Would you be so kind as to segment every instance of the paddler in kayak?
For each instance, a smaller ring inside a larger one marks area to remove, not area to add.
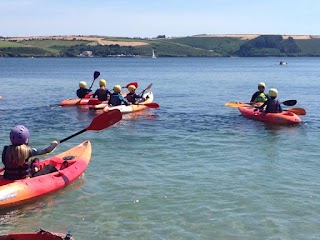
[[[267,101],[260,107],[258,108],[260,109],[264,109],[265,105],[266,107],[265,112],[268,113],[278,113],[282,112],[281,104],[280,104],[279,100],[276,99],[278,95],[278,90],[274,88],[271,88],[269,91],[269,97]]]
[[[106,88],[106,80],[102,79],[99,82],[99,84],[100,88],[96,90],[92,97],[94,98],[97,97],[99,101],[104,101],[108,100],[108,98],[111,94],[109,90],[107,89]]]
[[[86,88],[87,85],[85,81],[80,81],[79,84],[79,88],[76,92],[76,93],[79,99],[80,98],[84,98],[85,96],[86,95],[90,93],[91,92],[93,91],[91,90]]]
[[[146,101],[145,100],[140,94],[136,94],[135,91],[136,91],[136,87],[133,85],[129,85],[131,86],[128,86],[129,93],[126,95],[126,99],[127,99],[129,103],[134,104],[138,104],[140,102]]]
[[[53,165],[49,164],[42,169],[38,172],[37,168],[39,164],[35,161],[30,161],[32,157],[33,157],[50,153],[57,147],[58,143],[57,141],[52,141],[48,147],[41,150],[38,150],[29,146],[29,142],[30,134],[29,130],[23,125],[18,125],[11,130],[10,135],[10,140],[12,145],[4,147],[2,154],[2,161],[5,167],[4,178],[10,180],[17,180],[26,178],[34,176],[32,174],[42,175],[48,173],[58,171]]]
[[[114,92],[110,95],[110,98],[108,104],[111,106],[118,106],[123,104],[127,106],[130,105],[129,103],[121,94],[122,87],[119,85],[115,85],[113,89]]]
[[[251,106],[252,105],[256,103],[263,103],[267,101],[268,99],[268,95],[264,93],[266,86],[266,84],[262,82],[261,81],[258,85],[258,91],[254,93],[250,101]]]

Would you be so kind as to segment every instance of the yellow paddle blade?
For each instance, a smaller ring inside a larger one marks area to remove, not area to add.
[[[250,106],[250,104],[239,102],[227,102],[225,105],[225,106],[233,108],[246,107]]]
[[[251,107],[249,106],[255,107],[253,106],[258,107],[263,105],[263,103],[256,103],[253,105],[248,104],[250,103],[236,102],[227,102],[225,105],[225,106],[233,108],[246,107]]]
[[[287,111],[294,113],[297,115],[306,115],[306,110],[302,108],[289,108],[291,109],[287,109]]]

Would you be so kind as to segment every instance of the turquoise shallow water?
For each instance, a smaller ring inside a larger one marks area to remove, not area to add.
[[[51,140],[63,138],[87,126],[96,114],[79,108],[63,108],[56,106],[60,100],[73,97],[79,81],[85,79],[90,83],[93,71],[99,70],[107,81],[109,87],[115,84],[125,85],[129,82],[138,81],[141,89],[152,82],[155,99],[162,107],[157,110],[149,110],[137,115],[128,115],[118,124],[103,132],[88,132],[59,146],[56,152],[61,152],[87,139],[91,140],[93,147],[92,160],[83,178],[73,185],[58,193],[24,206],[0,212],[0,234],[17,231],[33,231],[40,228],[61,232],[71,231],[77,239],[314,239],[320,238],[319,228],[320,186],[319,139],[320,129],[318,96],[319,92],[320,58],[231,58],[205,59],[199,58],[117,59],[18,59],[0,59],[0,78],[2,99],[0,103],[0,138],[3,145],[8,144],[8,133],[15,124],[26,124],[32,133],[31,142],[34,147],[45,147]],[[224,102],[241,100],[248,101],[259,81],[265,81],[268,87],[278,87],[280,100],[298,99],[297,107],[305,107],[309,115],[303,117],[304,123],[294,127],[274,127],[243,118],[236,109],[224,107]],[[278,66],[280,59],[288,62],[288,66]]]

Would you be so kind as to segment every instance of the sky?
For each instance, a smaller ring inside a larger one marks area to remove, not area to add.
[[[188,36],[199,34],[300,34],[320,35],[320,29],[320,0],[189,0],[156,0],[68,0],[0,0],[0,36],[8,37],[19,36],[80,35],[91,35],[133,37],[153,37],[164,34],[169,37]]]

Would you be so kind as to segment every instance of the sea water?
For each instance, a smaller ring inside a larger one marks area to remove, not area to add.
[[[0,60],[0,94],[3,98],[0,102],[0,132],[1,146],[9,144],[9,131],[17,124],[25,124],[31,131],[31,146],[38,148],[46,147],[52,140],[59,140],[87,127],[97,113],[76,107],[59,107],[57,103],[68,98],[74,98],[79,81],[84,80],[90,85],[95,71],[101,71],[101,78],[107,79],[107,88],[111,89],[116,83],[123,86],[136,80],[139,84],[138,92],[153,82],[154,101],[160,104],[160,109],[149,109],[141,113],[125,115],[120,123],[102,132],[87,132],[58,146],[56,153],[66,150],[85,140],[91,140],[93,148],[92,159],[83,177],[74,184],[59,192],[16,208],[0,211],[0,235],[11,232],[34,231],[41,228],[57,232],[71,232],[78,239],[312,239],[319,239],[320,207],[320,142],[320,120],[319,98],[320,58],[161,58],[153,59],[131,58],[4,58]],[[280,100],[296,99],[299,107],[305,108],[308,115],[302,116],[303,124],[296,126],[272,126],[246,119],[237,110],[225,107],[225,103],[231,101],[249,101],[261,81],[267,83],[267,88],[278,88]],[[280,66],[279,61],[287,61],[288,65]],[[93,89],[98,87],[97,79]]]

